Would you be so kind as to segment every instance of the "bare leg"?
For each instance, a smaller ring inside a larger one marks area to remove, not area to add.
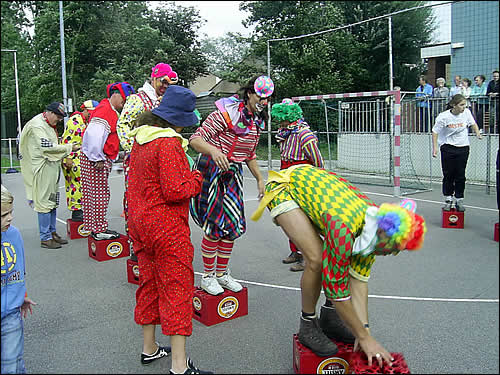
[[[299,207],[276,217],[276,221],[282,228],[290,240],[300,249],[305,260],[305,269],[301,279],[302,310],[306,313],[315,313],[316,309],[316,305],[321,291],[321,284],[322,256],[323,242],[309,218],[305,214]]]
[[[158,348],[155,341],[155,331],[156,325],[150,325],[152,324],[148,325],[144,325],[142,326],[143,332],[143,352],[147,354],[154,354],[157,349]]]
[[[177,373],[183,373],[186,369],[187,365],[187,361],[185,348],[186,344],[186,336],[180,335],[173,335],[169,337],[172,349],[172,370]]]

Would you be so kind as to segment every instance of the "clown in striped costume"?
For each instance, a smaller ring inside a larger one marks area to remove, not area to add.
[[[336,355],[337,347],[330,339],[348,342],[358,341],[359,346],[366,353],[370,366],[375,356],[381,366],[383,361],[392,362],[391,355],[369,333],[367,301],[370,272],[376,255],[398,254],[402,250],[416,250],[422,246],[426,227],[423,218],[414,213],[413,201],[404,201],[404,205],[384,203],[379,207],[357,188],[348,181],[332,172],[309,165],[296,165],[278,172],[270,171],[265,194],[257,210],[252,216],[252,220],[258,220],[266,206],[270,209],[272,219],[302,251],[306,261],[306,268],[301,280],[302,302],[302,316],[300,320],[299,341],[320,356]],[[316,305],[322,288],[327,301],[321,308],[321,318],[316,317]]]
[[[244,287],[232,278],[228,269],[228,265],[235,240],[246,232],[246,222],[244,212],[242,162],[246,163],[257,182],[260,198],[264,193],[264,181],[257,163],[255,150],[258,144],[261,131],[265,129],[266,111],[269,96],[273,93],[274,85],[271,79],[265,76],[252,78],[246,87],[242,88],[243,101],[236,96],[221,99],[215,102],[217,110],[211,113],[197,130],[190,138],[190,146],[200,153],[194,167],[203,174],[202,192],[191,201],[190,210],[192,218],[204,231],[201,247],[205,273],[201,279],[201,288],[211,295],[223,294],[225,288],[238,293]]]
[[[322,168],[324,167],[324,162],[320,151],[318,147],[318,140],[315,134],[311,131],[309,126],[304,120],[302,110],[299,105],[286,97],[281,103],[273,104],[271,114],[280,124],[280,128],[275,136],[280,148],[281,160],[281,169],[285,169],[293,165],[302,164],[310,164]],[[300,251],[292,241],[289,242],[291,253],[287,258],[283,259],[283,263],[287,264],[292,263],[298,263],[291,266],[290,270],[295,272],[304,270],[304,262],[303,257]]]

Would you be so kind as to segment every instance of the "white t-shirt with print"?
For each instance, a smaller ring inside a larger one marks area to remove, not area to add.
[[[470,110],[466,108],[461,114],[457,115],[452,114],[450,109],[439,114],[435,120],[435,124],[432,129],[432,132],[438,134],[438,143],[439,147],[444,144],[449,144],[457,147],[461,147],[470,145],[468,133],[468,128],[476,123]]]

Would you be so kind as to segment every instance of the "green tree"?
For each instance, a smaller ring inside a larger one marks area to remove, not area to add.
[[[208,62],[209,72],[223,79],[235,79],[231,75],[231,71],[234,65],[240,64],[248,52],[250,47],[250,40],[239,33],[229,32],[218,38],[206,38],[201,41],[201,50]]]
[[[388,23],[387,18],[312,36],[280,41],[270,41],[272,76],[276,86],[276,97],[280,98],[301,95],[325,93],[383,90],[388,88]],[[255,38],[250,52],[255,56],[266,56],[267,41],[271,39],[291,38],[337,28],[425,3],[420,1],[372,2],[355,1],[342,2],[317,1],[313,2],[295,1],[269,2],[265,1],[245,1],[239,7],[249,12],[250,16],[244,21],[244,25],[255,24]],[[402,86],[413,79],[417,72],[408,70],[406,64],[419,64],[419,48],[430,41],[434,25],[430,8],[422,8],[393,16],[393,44],[394,66],[397,84]]]

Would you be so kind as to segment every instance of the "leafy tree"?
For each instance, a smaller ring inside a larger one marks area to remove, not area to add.
[[[388,23],[387,18],[312,36],[282,41],[270,41],[272,75],[276,85],[276,94],[277,98],[324,93],[382,90],[388,88]],[[251,53],[255,56],[266,56],[267,40],[287,38],[315,33],[336,28],[423,4],[421,1],[370,2],[356,1],[342,1],[338,2],[320,1],[311,2],[297,1],[267,2],[263,1],[244,1],[239,8],[248,11],[251,15],[244,21],[245,25],[256,24]],[[397,84],[403,87],[418,73],[407,69],[404,64],[419,64],[419,48],[429,42],[434,25],[430,8],[422,8],[393,16],[393,46],[394,68]]]
[[[250,47],[250,40],[239,33],[229,32],[218,38],[206,38],[201,41],[201,50],[208,62],[209,71],[220,78],[231,80],[235,78],[230,75],[233,66],[242,62]]]

